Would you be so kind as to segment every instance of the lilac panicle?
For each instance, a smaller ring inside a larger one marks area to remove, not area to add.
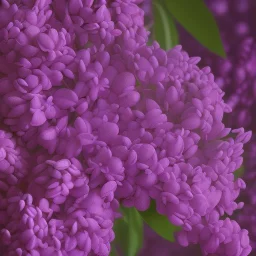
[[[0,75],[1,121],[24,142],[28,152],[35,152],[30,158],[29,173],[20,163],[19,154],[11,137],[3,132],[3,138],[1,144],[1,186],[4,190],[1,200],[1,224],[1,251],[8,255],[92,255],[108,255],[110,251],[110,242],[114,239],[113,222],[116,217],[119,204],[114,195],[116,188],[124,178],[124,169],[122,161],[113,154],[108,145],[114,138],[113,145],[122,145],[122,137],[118,135],[117,117],[115,113],[116,103],[109,104],[102,95],[117,72],[110,62],[112,48],[119,47],[119,43],[129,43],[130,49],[146,42],[147,34],[143,27],[143,12],[133,3],[118,1],[108,7],[106,1],[85,1],[82,10],[77,2],[70,0],[62,14],[61,5],[53,6],[51,1],[39,1],[20,1],[14,4],[3,1],[0,10],[4,14],[1,18],[0,36],[1,40],[0,65]],[[22,183],[16,186],[18,176]],[[13,176],[6,177],[5,171]],[[89,24],[87,17],[88,11],[90,15]],[[106,134],[106,130],[113,131]]]
[[[162,50],[156,42],[147,47],[149,33],[144,27],[144,12],[137,6],[143,1],[115,0],[58,1],[32,0],[21,0],[14,4],[3,0],[0,11],[9,14],[1,16],[0,38],[0,115],[3,122],[23,144],[28,155],[28,171],[21,177],[20,184],[7,187],[2,196],[1,213],[6,221],[0,224],[2,251],[7,255],[94,255],[105,256],[110,254],[110,243],[114,240],[113,223],[121,215],[117,212],[120,203],[127,207],[135,207],[140,211],[147,210],[151,200],[156,200],[157,212],[167,216],[170,222],[182,228],[176,239],[184,246],[195,243],[201,246],[203,255],[247,256],[251,249],[248,240],[248,233],[228,218],[223,220],[224,214],[231,215],[244,204],[235,202],[241,190],[246,187],[242,179],[235,180],[233,173],[242,163],[243,145],[250,140],[251,134],[242,128],[233,130],[234,138],[228,137],[231,131],[223,123],[223,115],[232,111],[222,98],[224,94],[215,82],[209,66],[201,69],[197,65],[200,58],[190,58],[180,45],[169,51]],[[236,247],[231,249],[236,241]]]
[[[255,196],[255,178],[256,180],[255,172],[255,168],[256,164],[255,159],[256,148],[255,141],[255,137],[254,137],[247,150],[248,153],[245,156],[245,171],[243,177],[246,183],[246,190],[242,191],[240,198],[244,202],[244,206],[240,211],[235,214],[235,218],[241,226],[242,227],[248,229],[250,233],[250,242],[254,252],[256,248],[256,231],[254,227],[255,219],[255,207],[256,203]]]
[[[256,48],[255,25],[255,1],[248,0],[242,1],[233,1],[223,0],[213,1],[207,0],[206,3],[214,15],[219,26],[222,38],[227,54],[227,59],[222,59],[210,53],[198,44],[186,33],[181,29],[181,42],[188,52],[193,55],[198,55],[202,56],[202,65],[210,65],[216,77],[216,81],[225,92],[224,98],[233,109],[232,114],[227,119],[228,124],[234,127],[238,127],[241,125],[250,129],[255,133],[255,121],[253,117],[255,106],[255,86],[256,82],[255,69],[255,52]],[[251,244],[255,252],[256,244],[255,231],[253,227],[254,212],[254,183],[255,179],[254,174],[255,165],[254,161],[255,145],[255,139],[254,137],[244,155],[245,161],[245,172],[244,179],[247,184],[247,189],[243,191],[240,198],[244,203],[244,208],[235,214],[235,218],[242,227],[248,229],[250,233]]]
[[[16,138],[10,133],[6,132],[6,131],[1,129],[0,132],[0,191],[0,195],[5,195],[10,188],[19,184],[21,179],[25,177],[27,173],[28,169],[28,155],[20,139]]]
[[[242,203],[234,203],[241,189],[246,188],[242,179],[234,180],[233,172],[242,164],[243,143],[247,143],[251,136],[250,132],[245,133],[243,128],[233,130],[235,138],[224,139],[231,131],[222,124],[222,117],[225,112],[230,112],[230,108],[222,101],[223,93],[216,84],[208,67],[201,70],[196,66],[198,58],[191,58],[178,46],[167,52],[163,51],[156,42],[152,47],[142,46],[128,62],[140,83],[138,90],[141,96],[136,109],[129,119],[128,134],[140,144],[131,147],[135,151],[129,159],[131,166],[127,168],[128,177],[124,187],[117,187],[117,195],[124,197],[123,204],[127,206],[134,206],[141,211],[148,208],[150,198],[156,199],[157,211],[161,214],[167,215],[170,221],[177,226],[182,226],[183,231],[178,234],[178,241],[186,247],[189,243],[199,243],[203,250],[204,255],[211,253],[218,255],[223,255],[223,250],[229,256],[226,248],[229,240],[236,234],[240,240],[244,231],[225,233],[214,247],[209,243],[205,243],[204,237],[200,235],[204,227],[209,229],[209,233],[213,235],[217,232],[208,227],[214,224],[223,227],[221,217],[225,214],[232,215],[233,211],[242,207]],[[238,250],[241,254],[248,255],[251,249],[248,242],[240,246]],[[175,111],[171,110],[175,107]]]
[[[48,2],[41,6],[40,1],[35,4],[36,8],[32,10],[24,4],[14,15],[17,24],[12,24],[6,29],[1,29],[2,54],[0,63],[9,63],[1,69],[1,73],[8,74],[13,79],[8,79],[4,76],[1,80],[1,88],[0,93],[5,104],[1,109],[1,115],[5,117],[5,123],[28,143],[28,148],[34,148],[38,143],[52,153],[65,154],[69,157],[81,153],[81,148],[92,143],[96,139],[91,130],[91,124],[78,118],[89,113],[85,113],[108,87],[113,75],[110,65],[110,53],[112,48],[118,48],[125,43],[127,49],[131,50],[146,41],[147,33],[143,27],[143,18],[142,11],[134,4],[124,2],[114,2],[108,10],[103,0],[99,9],[97,4],[91,6],[90,2],[86,2],[84,8],[79,11],[80,22],[76,24],[78,16],[74,15],[74,1],[67,9],[65,15],[70,33],[63,27],[59,28],[59,24],[62,20],[58,13],[61,4],[51,10]],[[76,30],[82,30],[87,39],[85,43],[92,46],[84,50],[84,44],[80,45],[77,41],[82,36],[81,32],[77,35]],[[100,36],[99,25],[103,26],[102,30],[110,36],[107,43]],[[71,140],[76,142],[75,148],[69,148],[65,147]],[[9,35],[14,28],[21,32],[16,35]],[[83,10],[91,12],[90,16],[82,16]],[[16,41],[17,49],[13,52],[12,48]],[[36,15],[44,17],[31,20]],[[80,132],[86,125],[87,131]],[[72,17],[75,23],[71,25]],[[43,27],[43,33],[38,27]],[[107,19],[103,19],[106,12]],[[92,11],[97,8],[96,14]],[[87,31],[84,26],[89,27]],[[9,7],[8,11],[13,8]]]
[[[68,200],[62,205],[63,211],[56,215],[50,206],[48,199],[42,198],[38,204],[34,204],[33,198],[31,194],[24,194],[16,188],[8,190],[7,201],[5,212],[7,223],[1,231],[1,249],[8,255],[21,255],[25,254],[46,256],[51,255],[87,255],[91,252],[97,255],[108,255],[110,248],[110,243],[114,238],[114,233],[112,229],[113,225],[113,210],[103,202],[97,190],[92,190],[88,196],[80,202],[75,202],[70,209]]]

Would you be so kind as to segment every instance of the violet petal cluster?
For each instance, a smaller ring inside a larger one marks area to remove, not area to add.
[[[245,171],[243,177],[243,178],[246,182],[247,186],[246,190],[242,191],[241,196],[240,194],[240,199],[244,201],[244,206],[240,211],[235,214],[235,218],[241,226],[242,227],[248,229],[250,233],[250,242],[254,252],[255,252],[256,248],[256,232],[254,222],[255,224],[255,209],[256,203],[255,190],[256,192],[255,181],[256,177],[255,173],[255,169],[256,165],[255,158],[256,150],[255,137],[254,135],[253,142],[249,146],[247,150],[248,151],[246,155],[245,156]]]
[[[144,12],[137,5],[142,1],[118,0],[114,1],[96,0],[80,0],[58,1],[44,0],[22,0],[14,2],[3,0],[0,9],[1,17],[0,32],[0,118],[25,150],[24,156],[9,140],[13,137],[2,131],[3,146],[0,141],[2,165],[0,185],[1,195],[0,212],[4,221],[0,223],[2,252],[6,255],[58,255],[94,255],[105,256],[110,254],[110,243],[114,240],[113,223],[121,215],[117,212],[120,203],[127,207],[135,207],[140,211],[147,210],[151,200],[156,200],[157,212],[167,216],[170,222],[182,228],[176,238],[181,245],[200,244],[203,255],[237,256],[247,256],[251,250],[247,231],[240,228],[236,222],[224,217],[241,208],[244,204],[235,202],[241,190],[246,186],[242,179],[235,180],[233,173],[242,163],[243,145],[250,140],[251,133],[241,128],[232,131],[233,137],[229,137],[231,130],[223,124],[223,115],[232,111],[223,100],[223,93],[216,83],[209,67],[201,69],[197,66],[200,58],[191,58],[178,46],[168,51],[162,50],[157,42],[147,46],[149,32],[144,28]],[[17,178],[12,182],[6,172]]]
[[[167,52],[163,51],[156,42],[152,47],[143,46],[138,49],[131,63],[140,83],[138,90],[142,92],[135,114],[139,108],[140,114],[136,114],[137,121],[129,120],[134,122],[133,133],[137,130],[136,138],[151,144],[134,146],[136,154],[137,168],[131,168],[127,175],[132,176],[126,186],[133,189],[130,194],[125,194],[121,186],[122,196],[131,197],[123,200],[123,204],[128,207],[133,206],[140,210],[147,209],[150,197],[156,200],[158,213],[168,216],[172,223],[184,229],[178,235],[178,241],[185,246],[191,243],[199,243],[203,250],[204,256],[213,253],[220,255],[234,255],[228,248],[230,242],[239,237],[244,241],[243,234],[244,230],[234,229],[232,225],[238,225],[228,219],[224,221],[219,218],[225,214],[231,215],[233,211],[242,207],[243,203],[235,203],[234,200],[238,197],[240,189],[245,188],[245,183],[240,179],[234,180],[233,172],[242,164],[242,145],[250,139],[251,133],[245,133],[243,129],[232,130],[236,138],[223,139],[231,131],[222,124],[223,112],[229,112],[230,108],[222,100],[223,93],[215,83],[208,67],[201,70],[196,66],[199,58],[191,58],[178,46]],[[251,250],[248,238],[245,243],[237,241],[239,247],[236,253],[247,256]],[[146,131],[140,134],[139,127]],[[145,174],[141,174],[138,169],[144,170]],[[147,197],[145,188],[150,189]],[[204,231],[208,234],[206,239]]]
[[[256,58],[255,15],[256,5],[255,1],[248,0],[242,1],[237,0],[235,1],[221,0],[215,1],[207,0],[206,3],[211,10],[218,24],[227,54],[227,59],[223,59],[212,54],[197,43],[182,29],[180,28],[181,35],[180,39],[184,46],[190,54],[202,56],[202,64],[211,66],[216,77],[216,81],[225,92],[224,98],[233,109],[233,113],[226,120],[230,126],[235,127],[242,125],[251,129],[255,132],[256,123],[253,117],[255,108],[255,89],[256,81],[255,68]],[[255,218],[254,208],[255,204],[254,195],[254,185],[255,177],[254,173],[255,165],[255,136],[244,154],[245,164],[245,170],[244,179],[247,184],[247,189],[243,191],[240,198],[245,204],[242,210],[235,214],[235,218],[242,227],[248,229],[250,233],[251,245],[255,251],[256,246],[255,241],[256,241],[255,230],[253,223]]]
[[[110,244],[114,238],[113,225],[114,219],[120,215],[117,211],[119,203],[114,196],[116,188],[124,178],[124,169],[122,161],[114,156],[108,145],[116,136],[116,145],[122,144],[123,136],[117,136],[119,128],[116,124],[118,116],[114,113],[117,105],[104,99],[110,85],[118,72],[115,67],[122,63],[121,58],[112,54],[112,49],[117,48],[126,43],[132,49],[145,42],[148,32],[143,29],[143,11],[130,2],[118,1],[110,5],[105,1],[64,1],[60,6],[51,1],[18,1],[14,4],[5,0],[1,2],[0,45],[0,76],[1,120],[5,125],[6,130],[11,130],[22,144],[27,155],[25,160],[11,135],[1,131],[1,225],[1,254],[10,255],[108,255],[111,249]],[[110,59],[115,62],[110,66]]]

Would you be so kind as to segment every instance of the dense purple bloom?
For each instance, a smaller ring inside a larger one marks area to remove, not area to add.
[[[256,247],[256,232],[254,222],[255,224],[255,208],[256,204],[255,191],[256,191],[255,184],[256,175],[255,174],[255,170],[256,164],[255,159],[256,149],[255,138],[253,138],[253,143],[250,143],[249,147],[248,148],[248,152],[245,157],[245,170],[243,178],[246,182],[247,186],[246,190],[243,191],[240,196],[240,199],[244,201],[244,206],[240,211],[235,214],[235,217],[240,225],[244,228],[248,229],[250,233],[250,237],[251,245],[252,246],[254,251],[255,251]]]
[[[222,98],[224,94],[215,82],[209,67],[201,69],[197,66],[200,58],[191,58],[178,46],[166,52],[156,42],[151,46],[146,45],[149,33],[144,27],[142,10],[137,6],[141,1],[118,0],[114,1],[96,0],[54,2],[45,0],[29,1],[22,0],[13,5],[3,0],[0,11],[4,13],[0,28],[0,116],[6,126],[21,140],[30,156],[28,170],[21,178],[20,185],[12,184],[3,194],[1,207],[5,221],[0,223],[2,250],[6,255],[92,255],[107,256],[110,251],[110,243],[114,239],[113,222],[120,215],[117,211],[120,203],[127,207],[135,207],[141,211],[148,209],[151,200],[155,200],[158,212],[167,216],[172,224],[183,227],[177,238],[181,245],[199,244],[204,255],[247,256],[251,250],[247,231],[240,229],[236,222],[223,218],[224,214],[232,215],[234,210],[242,208],[243,204],[235,202],[241,190],[246,187],[242,179],[235,180],[233,173],[242,164],[243,145],[250,140],[251,134],[242,128],[233,130],[234,138],[228,137],[231,130],[222,123],[223,114],[232,111]],[[11,172],[15,173],[16,166],[12,163]],[[7,165],[11,160],[7,157]]]
[[[233,127],[237,127],[242,125],[251,129],[255,132],[256,124],[254,119],[256,84],[255,65],[256,61],[255,12],[256,8],[255,1],[250,0],[240,1],[234,1],[222,0],[214,1],[208,0],[206,2],[214,15],[218,24],[227,54],[227,59],[223,59],[212,54],[197,43],[186,33],[181,28],[181,42],[191,55],[198,55],[202,56],[202,65],[210,65],[216,77],[216,81],[225,91],[225,98],[227,102],[233,109],[233,113],[227,119],[228,123]],[[255,177],[254,173],[255,167],[255,139],[254,137],[244,155],[245,161],[245,170],[244,179],[247,184],[247,189],[243,191],[240,198],[245,204],[242,210],[235,214],[235,218],[242,227],[248,229],[250,233],[251,244],[255,251],[256,234],[254,226],[255,212],[254,187]]]
[[[111,208],[107,207],[99,195],[99,191],[93,189],[87,197],[79,202],[75,202],[74,206],[71,209],[69,201],[62,205],[63,209],[61,213],[56,214],[49,204],[48,199],[41,198],[38,204],[34,204],[33,198],[31,194],[25,194],[13,187],[9,190],[6,198],[3,202],[5,205],[5,223],[0,223],[6,227],[1,229],[1,243],[3,243],[1,250],[6,255],[40,255],[44,256],[53,255],[75,255],[87,255],[91,252],[97,255],[108,255],[110,248],[110,243],[114,238],[114,233],[112,229],[113,225],[113,212]]]
[[[19,32],[14,38],[8,34],[16,24],[9,25],[8,30],[4,28],[1,32],[2,55],[0,63],[11,63],[0,70],[4,74],[9,74],[1,79],[0,95],[2,95],[4,104],[1,108],[1,114],[6,118],[5,123],[27,141],[30,148],[34,148],[38,143],[47,149],[51,153],[56,152],[60,154],[64,153],[68,156],[78,155],[81,151],[82,146],[92,143],[96,139],[91,130],[91,124],[85,121],[81,121],[80,117],[88,116],[91,108],[108,87],[115,74],[115,66],[122,65],[121,59],[110,65],[110,58],[111,48],[125,47],[128,51],[145,42],[147,33],[143,27],[143,12],[135,5],[124,1],[112,3],[109,10],[102,1],[100,9],[96,4],[91,9],[85,4],[84,10],[88,11],[92,14],[84,19],[79,24],[67,23],[67,27],[71,29],[70,34],[62,27],[58,29],[59,21],[54,18],[47,2],[39,10],[40,1],[35,4],[33,11],[24,4],[14,16]],[[83,49],[78,41],[84,34],[76,32],[75,28],[80,28],[86,36],[86,43],[92,46],[87,49]],[[107,36],[101,38],[98,23],[112,31],[109,35],[109,39],[105,42]],[[38,19],[32,25],[29,19],[31,15],[36,17],[44,16],[37,25]],[[74,141],[74,148],[65,146],[70,140]],[[106,12],[107,18],[102,20],[104,16],[98,13],[101,9]],[[83,27],[95,26],[97,28],[87,30]],[[61,12],[69,18],[69,13]],[[58,8],[54,14],[58,16]],[[84,15],[80,13],[80,21]],[[121,23],[124,19],[128,24]],[[70,6],[66,11],[72,10]],[[92,12],[96,8],[98,12]],[[89,7],[92,2],[88,1]],[[57,6],[61,8],[62,4]],[[9,7],[8,11],[13,9]],[[112,21],[110,12],[112,12]],[[87,125],[87,131],[84,130]],[[114,21],[118,21],[115,25]]]
[[[3,130],[0,130],[0,189],[1,193],[5,194],[10,187],[14,186],[19,185],[21,179],[25,177],[27,173],[28,169],[28,155],[24,148],[24,147],[20,139],[13,138],[12,134],[8,133]]]
[[[117,197],[121,189],[122,197],[127,197],[122,203],[127,206],[134,206],[140,210],[146,210],[149,204],[149,196],[156,200],[158,212],[167,216],[172,223],[183,227],[183,231],[177,236],[180,243],[185,246],[189,243],[200,243],[204,254],[211,253],[222,255],[224,251],[228,255],[227,245],[234,235],[242,237],[243,231],[236,230],[233,235],[231,228],[229,233],[223,233],[221,237],[216,238],[216,243],[207,244],[201,234],[207,228],[210,237],[215,237],[215,231],[210,227],[218,225],[220,230],[224,223],[218,219],[226,213],[231,215],[235,209],[241,208],[243,204],[233,202],[238,196],[241,188],[245,188],[244,182],[240,179],[235,181],[232,172],[240,166],[242,162],[240,156],[243,152],[242,145],[250,139],[250,133],[244,133],[243,129],[234,130],[233,133],[237,133],[236,138],[222,139],[231,132],[222,123],[222,113],[231,111],[222,99],[223,93],[215,83],[209,68],[199,69],[196,65],[198,58],[190,58],[179,46],[167,52],[159,48],[158,43],[150,47],[145,46],[140,48],[128,64],[132,65],[140,85],[137,89],[141,92],[141,97],[134,112],[134,117],[129,120],[133,125],[130,134],[141,143],[131,148],[135,151],[132,164],[127,171],[128,178],[125,187],[117,188]],[[247,245],[242,243],[238,250],[241,255],[246,255],[250,252],[249,239]],[[149,194],[145,193],[145,189],[149,190]],[[144,174],[138,170],[144,170]],[[175,107],[175,112],[171,110]]]
[[[119,129],[116,123],[119,117],[115,114],[116,102],[107,102],[102,95],[119,71],[113,67],[122,63],[121,59],[110,65],[110,56],[112,49],[128,42],[130,49],[146,41],[147,33],[143,27],[143,13],[137,6],[128,2],[114,2],[108,9],[105,1],[84,1],[84,15],[75,11],[78,2],[71,1],[63,14],[67,21],[64,25],[71,31],[66,31],[61,24],[63,17],[57,17],[62,10],[51,9],[51,1],[21,1],[16,5],[3,1],[1,7],[2,18],[0,34],[1,42],[0,66],[1,92],[1,120],[16,134],[20,137],[30,151],[36,153],[30,156],[29,173],[26,169],[17,171],[14,167],[21,168],[17,149],[8,135],[3,134],[5,140],[1,146],[2,157],[1,162],[2,166],[1,183],[5,193],[1,197],[1,216],[3,216],[1,227],[3,246],[0,251],[8,255],[19,255],[23,254],[36,255],[86,255],[90,254],[101,255],[108,255],[110,251],[110,242],[114,239],[113,220],[120,215],[116,212],[120,203],[113,197],[116,188],[124,178],[124,169],[122,161],[113,154],[107,144],[122,145],[122,136],[118,136]],[[16,186],[16,173],[20,179],[21,185]],[[13,176],[4,177],[5,168]],[[10,181],[13,186],[9,187],[5,184]],[[78,18],[85,17],[82,24]],[[99,34],[98,23],[102,26]],[[87,12],[91,13],[88,21]],[[88,49],[83,49],[86,42]],[[127,21],[124,25],[121,20]],[[18,239],[22,235],[24,239]]]

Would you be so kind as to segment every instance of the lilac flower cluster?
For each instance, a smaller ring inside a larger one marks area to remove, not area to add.
[[[255,181],[256,177],[255,172],[256,163],[255,159],[256,149],[256,144],[251,142],[248,148],[248,154],[246,154],[245,159],[245,170],[243,178],[246,181],[247,185],[247,189],[242,192],[240,196],[240,199],[244,201],[244,206],[240,211],[235,214],[235,218],[238,222],[243,228],[247,228],[250,232],[250,243],[252,247],[254,252],[255,252],[256,248],[256,230],[254,225],[255,221],[255,209],[256,203],[255,190],[256,192]],[[255,138],[253,138],[254,143],[255,142]]]
[[[203,65],[210,65],[216,76],[216,82],[224,89],[226,93],[224,97],[229,105],[233,108],[233,114],[226,119],[230,126],[237,127],[242,125],[251,129],[255,132],[256,124],[254,118],[255,102],[256,92],[255,88],[256,82],[255,68],[256,58],[255,15],[256,5],[255,1],[249,0],[241,1],[237,0],[235,1],[221,0],[215,1],[207,0],[206,3],[214,15],[219,26],[221,34],[227,54],[227,59],[222,59],[210,53],[198,45],[199,44],[180,28],[181,36],[181,41],[190,54],[202,56],[202,61]],[[243,191],[240,198],[245,204],[242,210],[235,214],[235,218],[242,227],[248,229],[250,233],[251,244],[254,250],[256,249],[256,232],[253,224],[255,221],[255,212],[254,214],[255,202],[254,196],[255,188],[255,176],[254,172],[255,168],[255,135],[244,155],[245,161],[245,170],[244,179],[247,184],[247,189]]]
[[[103,1],[65,1],[60,5],[53,5],[57,2],[39,0],[37,1],[20,1],[12,4],[8,1],[1,1],[0,46],[0,76],[1,120],[22,142],[29,153],[26,159],[22,157],[10,135],[2,131],[1,136],[1,183],[1,254],[10,255],[108,255],[110,251],[110,242],[114,239],[113,220],[120,215],[116,212],[120,204],[114,196],[114,191],[124,178],[124,169],[122,161],[112,154],[109,143],[120,145],[125,138],[118,135],[117,116],[115,110],[118,106],[115,101],[108,102],[109,85],[115,78],[118,72],[117,68],[123,61],[117,56],[109,56],[113,49],[125,44],[132,48],[146,41],[147,33],[143,27],[143,12],[135,5],[121,0],[110,4]],[[133,96],[131,88],[127,91],[119,101]],[[113,64],[109,65],[111,57]]]
[[[64,255],[94,255],[105,256],[110,253],[110,243],[114,240],[113,221],[120,216],[118,212],[119,202],[128,207],[136,207],[140,212],[148,209],[151,200],[156,200],[157,212],[167,216],[172,223],[183,228],[177,236],[180,245],[200,244],[204,255],[248,255],[251,250],[247,231],[241,229],[235,221],[223,218],[224,214],[231,215],[234,210],[242,208],[243,204],[234,202],[245,185],[242,179],[235,180],[233,173],[242,164],[243,145],[250,140],[251,134],[242,128],[233,130],[234,138],[227,137],[231,130],[222,123],[223,114],[232,111],[222,98],[224,94],[215,82],[209,67],[201,69],[197,66],[200,58],[191,58],[178,46],[166,52],[156,43],[147,47],[148,33],[144,28],[143,11],[136,5],[141,1],[119,0],[114,1],[96,0],[80,0],[58,1],[44,0],[29,0],[11,1],[3,0],[0,9],[0,116],[4,123],[13,133],[13,138],[3,131],[0,140],[1,157],[0,168],[1,209],[0,237],[1,251],[6,255]]]
[[[190,55],[195,56],[201,55],[202,59],[202,65],[210,65],[216,78],[216,82],[225,92],[224,100],[232,107],[233,112],[227,119],[228,124],[233,127],[238,127],[242,126],[255,131],[256,127],[256,122],[253,118],[253,112],[255,108],[256,86],[255,64],[256,62],[256,42],[255,17],[256,3],[252,0],[216,0],[205,0],[208,6],[214,15],[218,24],[227,55],[227,59],[223,59],[211,53],[206,49],[200,46],[190,35],[180,28],[180,42]]]
[[[127,206],[134,206],[142,211],[149,206],[144,204],[149,201],[141,187],[138,195],[136,187],[141,184],[141,176],[143,180],[143,187],[149,188],[149,196],[156,200],[158,212],[167,216],[174,225],[182,226],[183,230],[178,235],[178,241],[186,247],[189,243],[200,243],[204,254],[213,253],[220,255],[234,255],[229,247],[232,240],[239,246],[235,252],[245,256],[251,251],[246,231],[239,229],[236,222],[231,222],[228,218],[224,221],[219,218],[225,214],[231,215],[235,209],[241,208],[244,204],[234,202],[238,195],[241,188],[245,188],[244,182],[240,179],[234,181],[233,171],[241,165],[243,159],[239,156],[243,153],[242,145],[250,139],[251,133],[244,133],[243,128],[232,131],[236,135],[235,139],[230,138],[225,140],[221,139],[230,133],[230,129],[224,127],[222,120],[223,113],[231,110],[222,100],[223,93],[215,83],[209,68],[199,69],[196,65],[198,58],[191,58],[178,46],[168,52],[162,51],[156,43],[151,47],[141,47],[133,57],[134,69],[140,83],[138,90],[142,92],[140,101],[137,105],[136,114],[139,108],[141,113],[136,123],[136,127],[140,121],[142,127],[150,131],[140,135],[138,130],[136,137],[142,137],[142,141],[151,142],[150,146],[143,145],[143,157],[139,154],[140,150],[136,152],[139,164],[136,169],[128,169],[127,174],[134,177],[131,180],[134,196],[128,200],[122,202]],[[145,169],[145,174],[141,174],[138,169]],[[139,207],[138,202],[144,202]],[[154,68],[155,72],[150,71]]]

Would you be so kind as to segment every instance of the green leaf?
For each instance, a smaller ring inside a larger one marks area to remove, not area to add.
[[[122,250],[126,250],[127,246],[128,248],[127,242],[128,244],[127,237],[128,225],[126,221],[122,218],[123,219],[117,219],[114,224],[114,228],[115,236],[114,244],[121,248]]]
[[[155,40],[160,44],[161,48],[167,50],[174,47],[174,46],[178,44],[178,35],[176,27],[170,13],[161,5],[160,6],[160,1],[158,2],[154,1],[156,2],[153,2],[153,13],[154,17],[153,34]]]
[[[141,248],[143,243],[143,221],[140,215],[135,208],[122,208],[123,217],[122,219],[118,219],[115,223],[114,228],[116,239],[115,237],[115,242],[122,250],[124,255],[127,256],[136,256],[138,252]]]
[[[143,212],[139,212],[145,222],[158,234],[167,240],[172,242],[175,240],[174,237],[174,232],[175,232],[181,229],[171,224],[167,217],[164,216],[157,213],[156,208],[155,202],[152,201],[149,209],[148,210]]]
[[[244,172],[244,166],[242,166],[234,172],[235,179],[236,178],[238,178],[243,176]]]
[[[176,20],[196,39],[204,46],[216,54],[222,57],[226,57],[226,56],[221,39],[218,27],[213,16],[202,0],[163,0],[165,5]]]
[[[109,256],[117,256],[118,255],[115,248],[114,249],[114,245],[112,245],[112,248],[110,253]]]
[[[129,246],[126,251],[124,255],[131,256],[136,256],[138,252],[141,248],[143,243],[143,221],[140,215],[136,209],[134,208],[123,208],[123,211],[127,221],[128,228],[128,232],[127,237],[129,241]]]

